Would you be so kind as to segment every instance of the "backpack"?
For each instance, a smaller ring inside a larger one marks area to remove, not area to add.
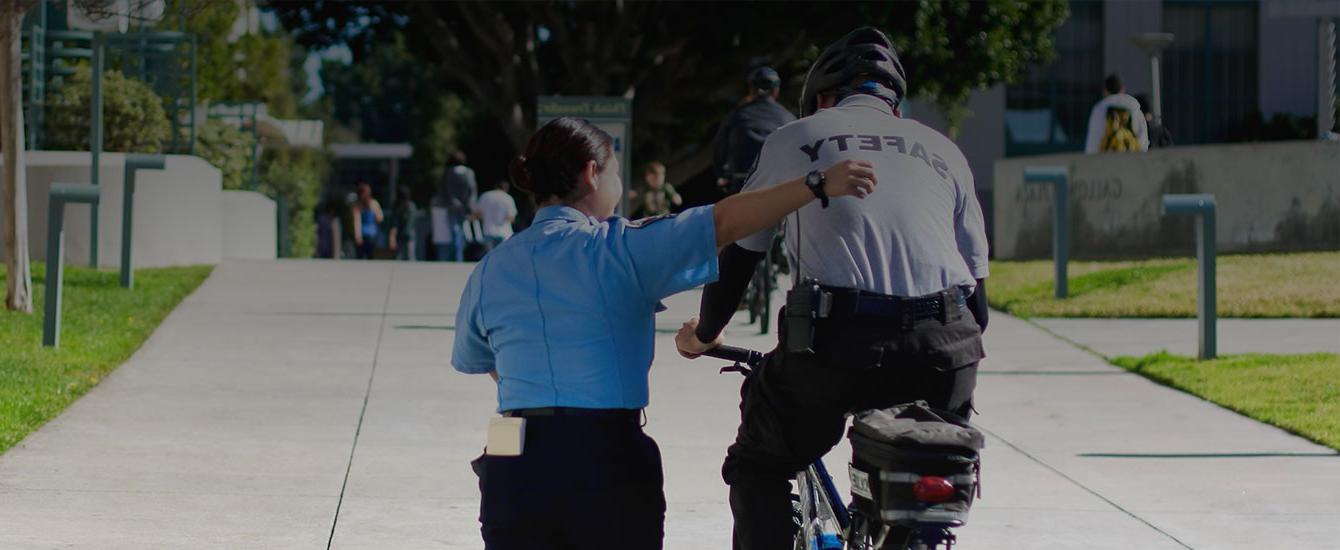
[[[1126,109],[1115,107],[1109,107],[1106,114],[1106,122],[1104,134],[1098,150],[1106,152],[1118,152],[1141,151],[1140,142],[1132,130],[1131,117],[1131,112]]]

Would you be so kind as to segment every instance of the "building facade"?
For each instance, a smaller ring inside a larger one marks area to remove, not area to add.
[[[1321,88],[1335,91],[1335,33],[1332,29],[1329,46],[1322,46],[1321,21],[1328,22],[1333,30],[1340,13],[1340,2],[1327,0],[1071,0],[1069,17],[1055,32],[1056,56],[1051,63],[1034,67],[1018,82],[975,93],[968,104],[972,114],[961,129],[958,140],[971,164],[985,203],[991,201],[993,164],[999,158],[1066,152],[1082,151],[1090,108],[1101,98],[1104,76],[1117,73],[1131,95],[1151,95],[1150,57],[1130,40],[1142,33],[1167,32],[1176,35],[1173,43],[1164,51],[1162,73],[1163,124],[1170,129],[1177,146],[1262,140],[1262,128],[1275,118],[1276,124],[1315,133]],[[944,126],[932,107],[911,102],[910,115],[938,127]],[[1330,56],[1329,83],[1321,82],[1326,58]]]

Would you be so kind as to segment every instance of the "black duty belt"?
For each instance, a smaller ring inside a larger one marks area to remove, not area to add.
[[[936,293],[915,297],[904,297],[885,295],[845,288],[833,287],[823,287],[823,291],[832,293],[830,317],[880,317],[900,319],[906,321],[916,321],[928,319],[939,319],[943,321],[965,305],[965,296],[960,288],[954,287]]]
[[[615,419],[625,419],[633,421],[640,421],[642,409],[603,409],[568,407],[543,407],[541,408],[528,408],[503,411],[502,415],[508,417],[595,417]]]

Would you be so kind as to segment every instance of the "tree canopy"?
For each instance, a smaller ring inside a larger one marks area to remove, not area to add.
[[[634,98],[634,152],[642,159],[658,158],[696,171],[707,166],[707,145],[713,127],[744,93],[744,76],[750,67],[765,62],[777,67],[784,80],[783,102],[793,106],[809,63],[825,44],[860,25],[873,25],[886,31],[897,45],[908,74],[911,95],[935,102],[954,126],[963,118],[966,98],[974,90],[1019,77],[1030,63],[1047,61],[1053,54],[1050,36],[1067,14],[1065,0],[1016,1],[920,0],[915,2],[793,3],[755,2],[710,3],[657,1],[637,2],[549,1],[539,2],[354,2],[319,0],[303,4],[275,2],[269,6],[300,43],[316,48],[347,44],[357,65],[400,37],[428,74],[439,76],[448,89],[457,91],[493,122],[512,151],[521,148],[535,124],[535,96],[552,94],[621,96]]]

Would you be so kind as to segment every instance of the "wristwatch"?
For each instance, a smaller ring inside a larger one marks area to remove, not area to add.
[[[814,170],[807,174],[804,181],[806,185],[811,191],[821,202],[822,208],[827,208],[829,205],[829,198],[824,190],[824,185],[826,181],[826,176],[824,172],[819,170]]]

